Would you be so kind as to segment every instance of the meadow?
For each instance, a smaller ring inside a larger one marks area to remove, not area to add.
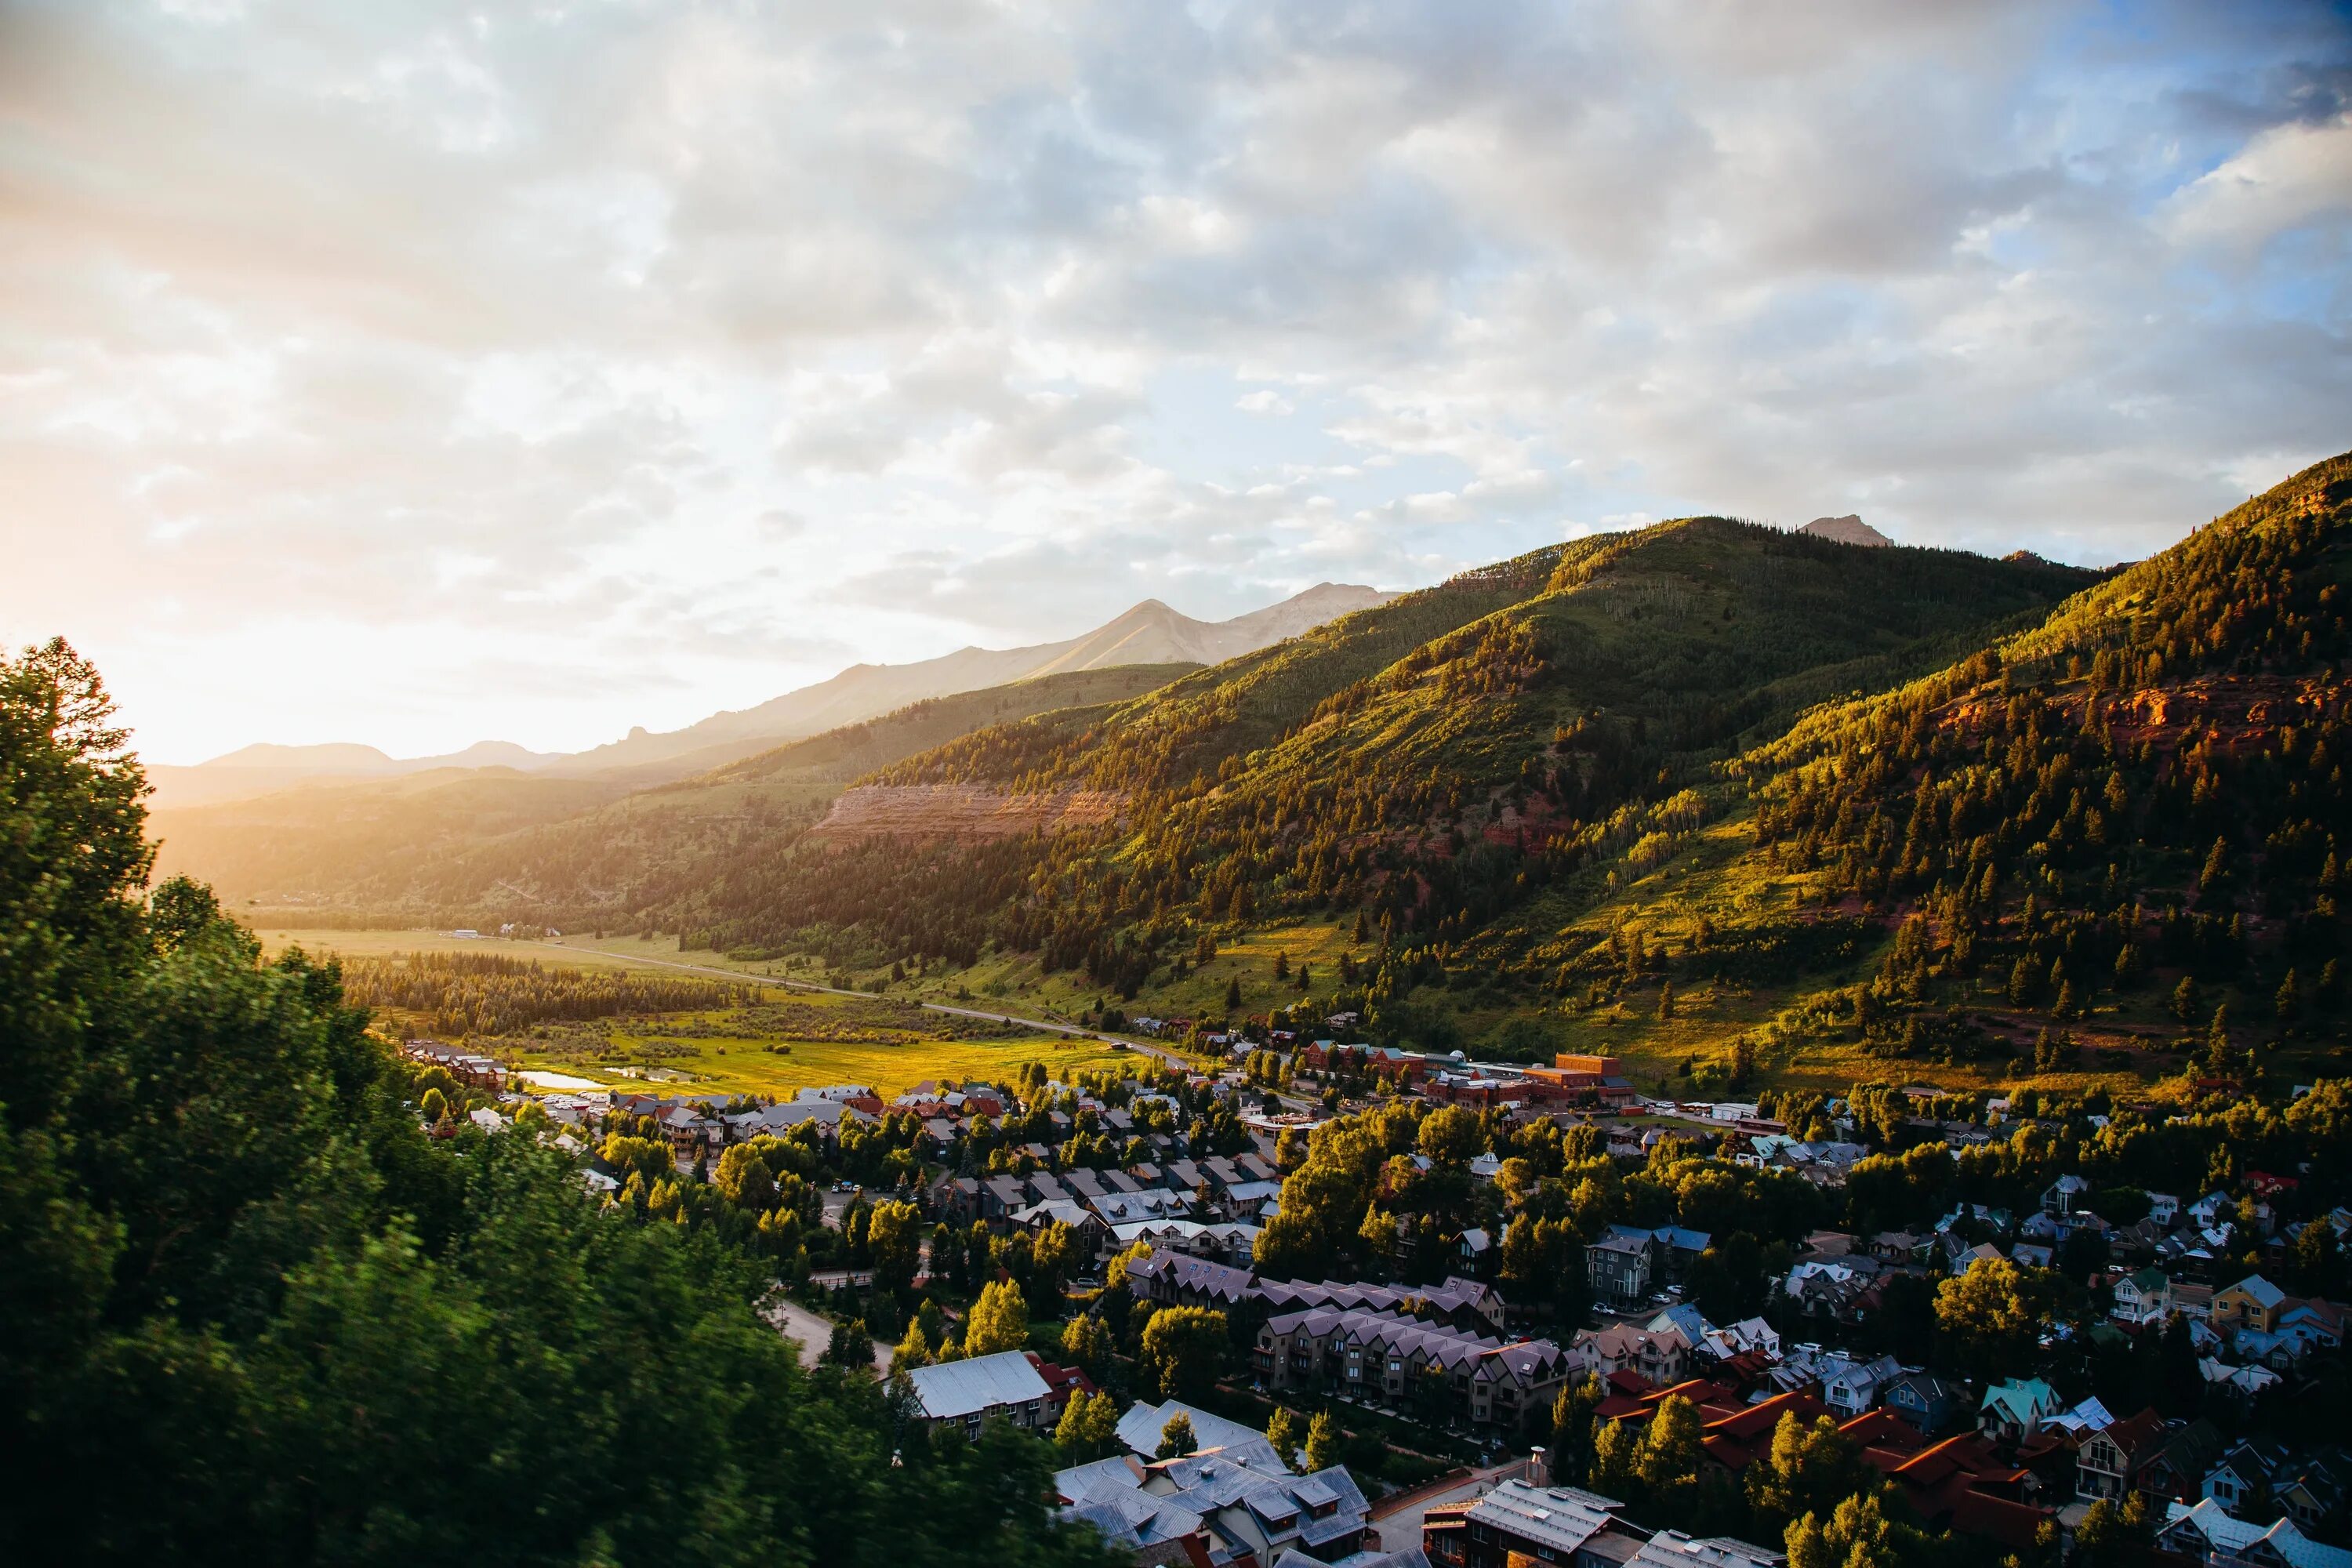
[[[518,1068],[560,1071],[611,1086],[636,1081],[688,1088],[719,1097],[747,1095],[789,1098],[797,1089],[843,1083],[871,1084],[886,1100],[925,1079],[1003,1079],[1029,1061],[1042,1062],[1055,1075],[1117,1065],[1124,1054],[1100,1042],[1050,1035],[999,1023],[923,1012],[906,1001],[778,987],[753,1006],[554,1023],[471,1041]],[[430,931],[262,931],[257,933],[272,954],[297,944],[312,953],[380,963],[415,952],[490,953],[556,966],[602,966],[650,974],[719,971],[764,979],[782,964],[733,963],[714,952],[677,952],[674,943],[610,940],[597,947],[491,938],[467,939]],[[388,1009],[378,1021],[396,1031],[421,1026],[415,1016]]]

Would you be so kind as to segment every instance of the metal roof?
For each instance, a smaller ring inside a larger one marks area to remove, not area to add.
[[[1024,1352],[1010,1351],[986,1356],[912,1369],[907,1373],[927,1416],[935,1419],[957,1419],[997,1406],[1016,1405],[1047,1396],[1050,1390]]]

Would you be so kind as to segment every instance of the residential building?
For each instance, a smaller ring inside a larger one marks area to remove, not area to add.
[[[1881,1388],[1902,1375],[1903,1370],[1893,1356],[1883,1355],[1867,1363],[1851,1363],[1823,1382],[1822,1398],[1840,1421],[1851,1419],[1876,1406]]]
[[[2258,1274],[2248,1277],[2213,1294],[2210,1315],[2215,1326],[2255,1330],[2265,1333],[2274,1329],[2287,1298],[2280,1288]]]
[[[2237,1514],[2269,1495],[2273,1479],[2287,1463],[2285,1450],[2273,1444],[2242,1439],[2230,1446],[2202,1479],[2201,1496]]]
[[[1260,1382],[1270,1389],[1299,1386],[1395,1403],[1443,1401],[1435,1414],[1460,1414],[1477,1423],[1517,1426],[1532,1411],[1546,1410],[1569,1373],[1569,1357],[1548,1339],[1505,1343],[1424,1321],[1359,1308],[1315,1307],[1270,1316],[1258,1331],[1255,1365]]]
[[[2144,1463],[2137,1483],[2142,1495],[2152,1502],[2176,1501],[2190,1503],[2201,1498],[2204,1477],[2217,1461],[2225,1445],[2221,1435],[2210,1422],[2200,1416],[2170,1432],[2156,1453]]]
[[[2142,1470],[2163,1448],[2171,1433],[2159,1415],[2151,1408],[2135,1416],[2112,1423],[2083,1438],[2077,1449],[2077,1495],[2087,1500],[2120,1501],[2137,1489]]]
[[[1276,1563],[1297,1552],[1320,1563],[1350,1557],[1368,1537],[1369,1505],[1344,1466],[1299,1476],[1261,1456],[1272,1453],[1257,1434],[1257,1456],[1205,1447],[1190,1456],[1150,1462],[1131,1453],[1063,1470],[1055,1479],[1066,1518],[1086,1521],[1144,1564]]]
[[[1979,1430],[1989,1438],[2012,1445],[2025,1442],[2048,1419],[2064,1408],[2054,1390],[2041,1379],[2009,1379],[1987,1390],[1979,1406]]]
[[[2111,1315],[2118,1321],[2135,1326],[2163,1322],[2172,1312],[2171,1279],[2163,1270],[2150,1266],[2117,1279],[2112,1287]]]
[[[2158,1549],[2209,1568],[2352,1568],[2352,1552],[2310,1540],[2287,1518],[2268,1525],[2240,1521],[2210,1499],[2193,1505],[2171,1502],[2157,1536]]]
[[[1642,1302],[1649,1296],[1656,1258],[1655,1244],[1647,1233],[1621,1233],[1613,1226],[1584,1250],[1588,1283],[1595,1298],[1605,1304],[1629,1306]]]
[[[999,1417],[1022,1429],[1051,1432],[1061,1414],[1055,1399],[1055,1389],[1041,1371],[1043,1361],[1031,1352],[1010,1351],[981,1357],[910,1369],[907,1373],[926,1422],[934,1427],[947,1426],[976,1437],[984,1421]],[[1064,1397],[1069,1386],[1083,1385],[1084,1379],[1063,1378]]]
[[[1432,1563],[1446,1568],[1512,1568],[1528,1562],[1559,1564],[1565,1568],[1622,1568],[1630,1553],[1586,1550],[1597,1537],[1615,1533],[1622,1502],[1570,1487],[1538,1487],[1519,1479],[1505,1479],[1475,1501],[1430,1509],[1424,1515],[1423,1549]]]
[[[1898,1415],[1928,1437],[1940,1436],[1964,1419],[1969,1407],[1969,1395],[1965,1384],[1922,1372],[1908,1372],[1885,1384],[1880,1394],[1881,1407]]]

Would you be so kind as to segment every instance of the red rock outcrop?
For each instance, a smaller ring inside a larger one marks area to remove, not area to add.
[[[1118,792],[1078,790],[1012,795],[973,784],[858,786],[844,792],[812,833],[816,837],[848,842],[880,837],[917,839],[992,840],[1038,832],[1055,833],[1116,823],[1124,814],[1126,798]]]

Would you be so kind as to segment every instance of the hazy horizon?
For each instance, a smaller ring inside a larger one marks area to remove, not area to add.
[[[2145,555],[2311,460],[2352,446],[2346,255],[2352,234],[2352,27],[2335,5],[1654,6],[1570,14],[1559,6],[852,5],[741,14],[690,5],[546,8],[0,2],[1,634],[12,646],[61,633],[99,662],[151,758],[189,763],[255,742],[357,742],[413,757],[493,740],[563,752],[759,702],[845,668],[1067,638],[1148,596],[1218,621],[1328,580],[1406,589],[1567,536],[1707,510],[1783,523],[1854,511],[1897,540],[2101,564]]]

